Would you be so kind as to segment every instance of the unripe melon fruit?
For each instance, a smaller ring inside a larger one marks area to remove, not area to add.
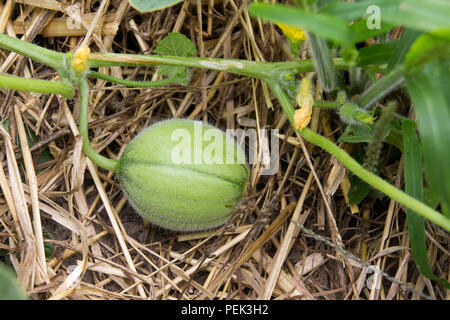
[[[144,130],[129,143],[120,159],[119,180],[123,190],[130,203],[144,219],[166,229],[178,231],[197,231],[210,229],[219,226],[228,220],[243,196],[249,175],[249,171],[244,152],[236,143],[233,138],[220,129],[203,122],[183,119],[177,119],[158,122]]]

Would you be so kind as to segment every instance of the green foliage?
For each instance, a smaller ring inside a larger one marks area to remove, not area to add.
[[[450,147],[450,100],[450,94],[448,88],[450,88],[450,60],[428,63],[420,69],[412,73],[407,75],[406,80],[407,88],[412,100],[418,119],[418,125],[424,153],[425,171],[427,175],[427,180],[430,187],[434,194],[438,197],[445,215],[450,218]]]
[[[432,61],[436,61],[450,57],[450,29],[446,29],[422,35],[411,45],[410,49],[406,55],[404,63],[405,63],[405,68],[409,70],[413,69],[416,70],[425,64]]]
[[[424,196],[423,184],[422,159],[419,142],[416,132],[416,124],[409,119],[405,119],[402,124],[403,130],[403,143],[405,148],[404,155],[405,190],[409,194],[422,201]],[[412,209],[407,209],[407,219],[411,250],[415,261],[418,268],[421,273],[428,278],[439,282],[450,290],[450,285],[445,279],[441,279],[435,276],[428,261],[424,218],[416,213]]]
[[[374,132],[374,125],[370,125],[362,126],[358,124],[351,124],[346,126],[342,135],[339,137],[338,142],[357,143],[367,143],[372,141]],[[400,150],[403,151],[402,134],[401,129],[399,129],[396,121],[392,120],[389,127],[386,129],[385,134],[384,141],[394,146]]]
[[[184,0],[129,0],[130,3],[132,7],[141,12],[151,12],[163,9],[174,5],[183,1]]]
[[[371,186],[350,172],[349,175],[349,180],[351,185],[347,195],[350,205],[358,204],[362,202],[370,192],[372,190]],[[365,146],[361,144],[355,146],[356,152],[354,152],[353,156],[360,164],[363,161],[365,152]]]
[[[365,111],[361,109],[356,105],[352,103],[344,103],[339,109],[339,113],[342,120],[346,123],[350,124],[354,124],[367,125],[373,123],[373,118],[370,114]]]
[[[450,27],[450,5],[448,1],[444,0],[371,0],[372,1],[344,2],[335,2],[326,6],[319,11],[321,14],[332,15],[333,17],[342,19],[348,21],[353,21],[361,18],[365,18],[369,15],[368,10],[369,6],[374,5],[380,9],[382,23],[393,25],[402,25],[412,29],[427,32]]]
[[[46,259],[52,259],[54,255],[55,249],[52,243],[44,242],[44,246],[45,254]],[[44,233],[43,236],[44,239],[51,239],[50,235],[46,233]]]
[[[393,40],[395,41],[391,41],[383,43],[377,43],[368,47],[364,47],[358,50],[359,56],[358,66],[363,67],[367,67],[373,65],[381,66],[387,64],[394,55],[398,46],[398,40]]]
[[[5,264],[0,263],[0,300],[27,300],[28,298],[24,291],[16,281],[16,277],[13,271],[9,268],[4,265]]]
[[[196,49],[193,43],[185,36],[177,32],[169,33],[169,35],[160,41],[154,51],[162,55],[173,56],[187,57],[191,57],[195,55]],[[181,66],[161,65],[159,67],[158,73],[167,77],[179,79],[180,83],[187,84],[189,80],[187,68]]]
[[[389,61],[387,67],[387,72],[391,71],[397,66],[402,64],[405,57],[410,47],[417,37],[420,36],[421,33],[422,32],[406,28],[404,31],[400,39],[395,41],[395,46],[393,52],[391,53]]]
[[[294,8],[284,5],[277,4],[275,5],[259,3],[249,5],[249,12],[259,17],[273,22],[282,23],[293,26],[302,28],[304,30],[309,31],[319,36],[348,48],[352,46],[352,37],[351,28],[347,22],[332,15],[310,12],[300,9]]]

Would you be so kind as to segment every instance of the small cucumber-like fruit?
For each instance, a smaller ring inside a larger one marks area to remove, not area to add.
[[[220,129],[200,121],[178,119],[158,122],[144,130],[129,143],[120,159],[119,180],[123,190],[129,201],[142,217],[152,223],[166,229],[178,231],[197,231],[210,229],[219,226],[227,221],[234,211],[236,206],[243,196],[249,175],[249,169],[245,159],[245,153],[236,143],[233,138]]]

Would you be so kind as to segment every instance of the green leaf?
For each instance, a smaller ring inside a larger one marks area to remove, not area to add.
[[[439,205],[439,200],[433,192],[428,188],[424,188],[424,202],[430,207],[434,209],[436,209]]]
[[[39,164],[44,163],[50,161],[54,159],[48,148],[45,148],[39,155],[39,156],[36,163]],[[39,137],[35,134],[33,130],[32,131],[26,123],[26,130],[28,143],[30,147],[39,142]],[[41,171],[37,170],[37,174]],[[20,148],[20,141],[18,144]]]
[[[406,193],[412,196],[418,200],[423,201],[423,196],[424,192],[423,187],[422,160],[419,143],[416,132],[416,125],[414,121],[407,119],[402,122],[403,132],[404,158],[405,188]],[[440,279],[434,275],[428,260],[427,250],[424,218],[412,210],[407,208],[407,219],[411,250],[416,264],[421,273],[428,278],[437,281],[449,289],[450,285],[445,279]]]
[[[348,197],[349,204],[352,205],[358,204],[362,202],[367,196],[370,192],[371,190],[371,186],[356,176],[352,174],[350,176],[349,174],[349,179],[351,186],[349,191],[347,195]]]
[[[16,277],[13,271],[9,268],[4,265],[5,264],[0,263],[0,300],[27,300],[28,298],[25,292],[16,281]]]
[[[351,124],[345,127],[343,134],[339,137],[338,142],[339,143],[343,142],[354,143],[370,142],[372,138],[373,132],[373,127],[371,126],[364,126],[356,124]]]
[[[407,88],[412,100],[418,119],[418,125],[424,153],[425,170],[428,184],[432,192],[438,197],[445,215],[450,218],[450,147],[450,100],[450,94],[448,89],[450,86],[450,60],[445,61],[428,63],[420,69],[412,73],[406,74],[406,82]]]
[[[432,33],[426,34],[421,35],[412,45],[405,58],[405,69],[416,69],[426,63],[446,58],[450,56],[450,28],[445,30],[440,30]]]
[[[292,26],[298,27],[341,45],[347,48],[353,47],[351,29],[347,22],[332,15],[309,12],[284,5],[276,4],[253,3],[249,7],[249,12],[253,15],[272,22],[286,24]]]
[[[154,51],[155,52],[163,55],[176,56],[191,57],[195,55],[196,51],[195,45],[193,44],[191,40],[182,34],[178,32],[173,32],[168,34],[165,38],[160,41]]]
[[[376,5],[379,10],[381,20],[381,24],[401,25],[416,30],[428,32],[440,29],[444,29],[450,27],[450,2],[445,0],[370,0],[372,1],[346,2],[337,2],[324,7],[319,12],[323,14],[332,15],[338,18],[350,21],[370,16],[371,15],[370,6]]]
[[[394,43],[396,44],[395,48],[391,54],[387,68],[387,71],[391,71],[397,66],[403,63],[403,61],[410,47],[417,37],[420,36],[421,32],[407,28],[403,32],[401,38]]]
[[[183,1],[184,0],[129,0],[130,3],[132,7],[141,12],[151,12],[163,9],[174,5]]]
[[[195,45],[185,36],[183,34],[176,32],[172,33],[169,33],[168,36],[161,40],[158,44],[154,51],[155,52],[164,55],[170,56],[191,57],[195,55],[196,51]],[[179,78],[182,83],[188,83],[188,75],[186,67],[178,66],[160,65],[158,71],[159,74],[164,75],[168,77],[175,78]]]
[[[371,191],[371,186],[359,178],[351,172],[349,172],[349,179],[351,186],[347,195],[348,196],[349,204],[352,205],[361,203]],[[361,163],[363,160],[365,152],[365,148],[361,143],[357,148],[356,154],[354,156],[355,160]]]
[[[363,17],[367,17],[369,15],[367,12],[370,5],[379,5],[379,3],[384,1],[373,0],[375,1],[359,1],[350,3],[346,2],[342,2],[336,1],[325,6],[319,10],[319,14],[320,13],[331,15],[347,21],[352,21]],[[392,0],[397,1],[399,0]]]
[[[359,20],[358,22],[354,23],[351,27],[351,31],[352,43],[358,43],[371,38],[375,37],[388,31],[393,28],[394,28],[394,25],[385,23],[381,24],[380,28],[368,28],[367,25],[367,21],[365,20]]]
[[[398,40],[390,41],[389,42],[374,44],[368,47],[365,47],[359,50],[359,59],[358,66],[365,67],[371,65],[382,65],[387,64],[395,52],[397,47]]]
[[[52,243],[44,242],[44,246],[45,256],[48,260],[53,258],[55,250],[53,245]],[[43,236],[44,239],[51,239],[50,235],[46,233],[44,233]]]
[[[367,143],[372,141],[373,135],[373,125],[369,125],[365,126],[354,124],[349,124],[344,130],[343,134],[339,137],[338,142],[357,143]],[[395,121],[392,121],[390,126],[386,133],[385,142],[395,146],[400,150],[403,150],[402,137],[402,132],[395,128]]]

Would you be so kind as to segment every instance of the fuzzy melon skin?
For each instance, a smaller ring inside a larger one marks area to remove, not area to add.
[[[173,119],[159,122],[145,129],[130,142],[120,159],[119,180],[123,190],[129,201],[142,217],[152,223],[166,229],[177,231],[199,231],[218,227],[229,219],[244,194],[249,174],[244,152],[231,137],[227,136],[224,131],[203,122],[184,119]],[[181,144],[191,150],[192,160],[195,153],[203,152],[210,142],[205,142],[200,146],[189,140],[172,140],[173,131],[178,129],[183,129],[193,137],[199,133],[203,134],[207,130],[223,137],[223,158],[221,162],[212,164],[198,163],[178,164],[172,160],[172,149]],[[230,149],[234,155],[234,163],[226,163],[227,152],[230,160]]]

